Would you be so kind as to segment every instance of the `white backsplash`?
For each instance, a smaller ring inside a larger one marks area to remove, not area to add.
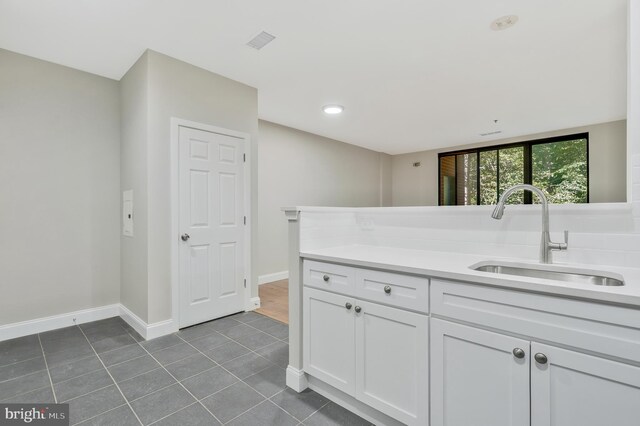
[[[501,221],[490,218],[493,206],[453,207],[370,208],[300,208],[301,251],[354,244],[476,254],[498,257],[512,257],[538,260],[541,229],[541,206],[529,206],[508,206]],[[570,230],[568,251],[553,253],[555,263],[578,263],[624,267],[640,267],[640,233],[636,233],[634,213],[635,205],[621,203],[566,206],[550,206],[550,226],[552,241],[563,242],[563,230]]]

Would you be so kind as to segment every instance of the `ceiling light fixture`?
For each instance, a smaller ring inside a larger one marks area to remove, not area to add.
[[[344,111],[344,107],[340,105],[326,105],[323,107],[323,111],[327,114],[333,115],[342,113]]]
[[[513,26],[517,23],[519,19],[517,15],[507,15],[496,19],[491,23],[490,28],[495,31],[499,31],[507,29]]]

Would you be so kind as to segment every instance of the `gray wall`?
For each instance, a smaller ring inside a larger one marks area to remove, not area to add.
[[[148,95],[148,54],[144,53],[121,80],[120,84],[121,114],[121,146],[120,169],[120,191],[133,190],[134,228],[133,237],[121,236],[121,278],[120,285],[121,303],[145,321],[148,321],[148,254],[147,185]]]
[[[438,205],[438,153],[463,149],[529,140],[583,132],[589,132],[589,168],[590,202],[626,202],[626,119],[613,122],[537,134],[456,147],[397,155],[392,157],[392,206],[401,206]],[[413,167],[413,162],[421,162],[421,167]]]
[[[251,216],[253,229],[257,229],[257,150],[258,130],[256,89],[153,51],[147,51],[123,79],[123,158],[123,190],[134,188],[134,238],[123,237],[123,303],[148,323],[155,323],[171,317],[171,233],[170,166],[170,119],[174,117],[225,128],[250,134],[253,157],[251,162],[253,187]],[[257,231],[252,234],[253,250],[253,264],[257,263]],[[252,295],[257,296],[257,271],[252,271]]]
[[[260,120],[259,125],[260,140],[259,149],[259,170],[258,203],[260,224],[258,239],[258,272],[260,276],[287,271],[287,222],[280,208],[287,206],[377,206],[390,205],[390,186],[391,156],[276,124]]]
[[[120,262],[119,257],[119,103],[118,82],[0,49],[0,223],[0,286],[3,302],[0,311],[0,325],[116,303],[119,299]]]

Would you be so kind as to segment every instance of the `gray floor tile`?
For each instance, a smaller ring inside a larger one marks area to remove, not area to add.
[[[88,340],[92,343],[106,338],[122,335],[128,334],[121,323],[112,321],[107,323],[102,323],[99,325],[94,325],[95,323],[86,324],[80,325],[80,327],[86,336]]]
[[[105,388],[69,401],[70,417],[70,421],[71,425],[78,423],[82,421],[96,416],[126,403],[116,386],[110,386]]]
[[[240,325],[241,323],[230,317],[225,317],[227,318],[223,318],[213,321],[211,325],[211,328],[216,331],[221,332],[225,330],[227,330],[233,327]]]
[[[132,401],[168,386],[177,382],[163,369],[158,367],[158,369],[151,371],[119,383],[119,386],[122,392],[129,401]]]
[[[246,323],[265,318],[265,316],[257,313],[255,312],[243,312],[245,313],[240,313],[235,315],[231,317],[229,317],[233,319],[240,322]]]
[[[289,334],[289,329],[288,325],[281,323],[279,323],[263,331],[279,339],[287,339]]]
[[[286,387],[286,371],[276,366],[271,366],[251,376],[247,377],[244,381],[261,394],[268,398],[285,389]]]
[[[84,343],[74,344],[63,350],[51,351],[47,351],[45,348],[45,356],[47,363],[50,368],[76,360],[78,360],[96,354],[85,338]]]
[[[221,422],[225,423],[261,402],[265,399],[243,382],[239,382],[201,401]]]
[[[190,345],[186,343],[182,343],[153,353],[153,356],[160,364],[165,365],[175,362],[198,353],[199,352]]]
[[[269,346],[256,350],[256,352],[266,358],[273,363],[277,365],[281,368],[287,368],[289,361],[289,347],[288,343],[281,342],[277,342]]]
[[[257,406],[228,423],[229,425],[238,426],[294,426],[299,424],[299,422],[280,408],[268,401],[265,401]]]
[[[39,357],[28,359],[24,361],[15,363],[0,367],[0,382],[12,379],[46,369],[44,359],[44,357],[40,356]]]
[[[246,354],[250,352],[248,349],[233,341],[230,341],[226,343],[204,352],[208,356],[212,359],[220,364]]]
[[[140,343],[145,349],[152,353],[184,342],[175,334],[171,334],[143,342]]]
[[[127,404],[101,414],[98,416],[80,423],[83,426],[139,426],[139,422]]]
[[[48,387],[43,388],[19,395],[17,395],[3,401],[1,402],[8,403],[54,403],[54,396],[50,385],[46,386]]]
[[[137,343],[128,333],[124,334],[106,338],[92,342],[92,345],[98,354],[109,351],[117,349],[133,344]]]
[[[217,364],[201,354],[195,355],[165,366],[166,369],[179,380],[182,380],[214,367]]]
[[[42,355],[42,351],[37,335],[31,335],[29,336],[21,337],[0,342],[0,366],[2,366],[29,359]]]
[[[221,345],[230,341],[228,338],[217,332],[213,332],[213,333],[201,338],[190,341],[191,345],[192,345],[201,351],[205,351]]]
[[[200,403],[195,403],[161,420],[154,424],[154,426],[210,426],[221,425]]]
[[[120,382],[126,380],[143,373],[156,369],[160,366],[151,356],[147,355],[142,357],[137,358],[124,362],[109,367],[109,371],[117,382]]]
[[[208,322],[202,324],[196,325],[179,331],[178,334],[183,340],[189,341],[197,339],[213,333],[215,331],[212,327],[213,322]]]
[[[257,329],[264,331],[267,329],[276,325],[282,325],[282,323],[280,322],[265,316],[263,316],[263,317],[249,323],[250,326]]]
[[[220,333],[234,340],[240,337],[253,334],[259,332],[258,330],[245,324],[239,324],[236,326],[220,332]]]
[[[351,412],[341,407],[334,403],[330,402],[319,411],[306,420],[304,421],[304,425],[313,426],[373,426],[371,423]]]
[[[254,334],[245,335],[237,337],[235,340],[242,345],[252,350],[256,350],[260,348],[264,347],[279,341],[279,340],[272,336],[263,332],[259,331]]]
[[[136,342],[142,342],[146,340],[132,327],[128,324],[125,324],[124,327],[127,332],[133,337]]]
[[[0,401],[21,394],[46,387],[46,386],[50,385],[49,378],[47,371],[43,370],[29,375],[23,376],[0,383]]]
[[[115,350],[99,354],[99,356],[107,367],[119,363],[133,359],[147,354],[147,353],[141,346],[137,344],[126,346]]]
[[[108,386],[113,384],[113,381],[105,369],[101,368],[102,369],[60,383],[54,384],[55,393],[58,401],[63,402]]]
[[[98,370],[103,369],[102,363],[100,361],[95,355],[93,355],[86,358],[59,365],[50,369],[51,379],[54,384],[63,381],[68,380],[81,375]]]
[[[302,421],[329,402],[325,397],[309,389],[303,391],[298,393],[289,388],[287,388],[282,392],[274,396],[271,400],[276,404],[295,417],[299,420]]]
[[[196,398],[201,399],[213,394],[233,384],[239,380],[220,367],[216,367],[182,381],[182,383]]]
[[[233,374],[237,376],[241,379],[243,379],[255,374],[264,369],[273,365],[271,362],[257,354],[253,353],[250,353],[234,359],[223,364],[223,366]]]
[[[131,405],[143,424],[147,425],[165,417],[195,402],[192,396],[186,390],[177,384],[151,394],[132,402]]]

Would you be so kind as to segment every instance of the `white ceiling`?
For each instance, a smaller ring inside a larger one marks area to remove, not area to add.
[[[260,118],[383,152],[395,154],[483,141],[480,133],[502,129],[501,138],[626,118],[626,0],[269,0],[0,0],[0,47],[118,80],[147,47],[258,88]],[[263,29],[278,38],[259,52],[244,44]],[[507,14],[519,15],[519,21],[511,30],[490,31],[490,21]],[[331,102],[346,106],[341,116],[326,116],[320,108]]]

